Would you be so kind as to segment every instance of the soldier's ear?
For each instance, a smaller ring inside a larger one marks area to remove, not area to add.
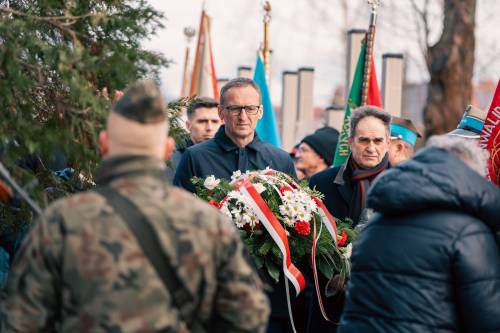
[[[105,157],[108,155],[109,151],[109,145],[107,132],[103,130],[99,134],[99,144],[100,152],[103,157]]]
[[[165,142],[164,153],[164,154],[163,158],[165,161],[169,159],[172,153],[175,148],[175,142],[173,138],[169,137],[168,136]]]

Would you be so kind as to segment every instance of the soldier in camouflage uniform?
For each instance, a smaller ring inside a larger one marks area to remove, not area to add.
[[[189,332],[192,323],[184,321],[179,311],[173,304],[173,298],[124,220],[98,192],[90,191],[62,199],[49,206],[29,234],[15,260],[1,304],[0,323],[2,332]],[[254,270],[245,258],[243,245],[233,225],[215,209],[177,188],[171,187],[165,181],[165,165],[162,158],[171,153],[174,143],[165,137],[168,128],[160,91],[151,81],[140,81],[130,87],[110,113],[106,132],[100,133],[101,148],[105,157],[97,176],[98,185],[111,187],[138,206],[155,231],[162,249],[193,301],[185,305],[186,311],[207,332],[264,332],[269,314],[269,306],[260,281]]]

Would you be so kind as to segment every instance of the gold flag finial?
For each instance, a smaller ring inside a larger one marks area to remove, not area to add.
[[[263,19],[264,27],[264,37],[262,51],[263,61],[265,69],[266,79],[269,86],[270,82],[270,58],[269,35],[269,26],[271,18],[271,6],[269,1],[265,1],[263,5],[264,15]]]
[[[370,24],[365,40],[366,49],[364,65],[364,70],[362,90],[362,94],[361,105],[367,105],[369,86],[369,82],[371,74],[371,63],[373,55],[373,48],[375,36],[375,32],[377,13],[377,9],[380,5],[380,0],[366,0],[371,7]]]
[[[196,32],[195,28],[188,26],[184,28],[183,32],[187,42],[185,53],[184,66],[182,82],[181,91],[181,97],[183,97],[187,96],[188,73],[189,51],[189,45]]]

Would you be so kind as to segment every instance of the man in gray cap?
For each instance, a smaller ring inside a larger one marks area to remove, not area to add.
[[[269,306],[259,278],[244,254],[244,247],[234,226],[218,211],[184,191],[167,185],[164,160],[173,151],[173,141],[167,137],[168,126],[163,99],[157,86],[151,81],[139,81],[131,86],[110,112],[106,130],[100,134],[101,149],[104,157],[96,178],[99,188],[58,200],[48,207],[25,240],[12,269],[0,309],[0,332],[7,332],[242,332],[264,332],[269,314]]]

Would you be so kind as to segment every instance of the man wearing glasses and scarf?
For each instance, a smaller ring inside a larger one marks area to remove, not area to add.
[[[190,180],[194,176],[202,178],[213,175],[217,178],[230,179],[234,171],[260,170],[268,167],[288,174],[296,178],[293,162],[288,153],[265,142],[261,141],[255,132],[256,125],[263,115],[260,90],[253,80],[245,78],[237,78],[228,82],[221,90],[220,99],[219,116],[225,122],[219,129],[214,138],[188,148],[184,154],[178,166],[174,180],[174,184],[192,192],[196,191]]]

